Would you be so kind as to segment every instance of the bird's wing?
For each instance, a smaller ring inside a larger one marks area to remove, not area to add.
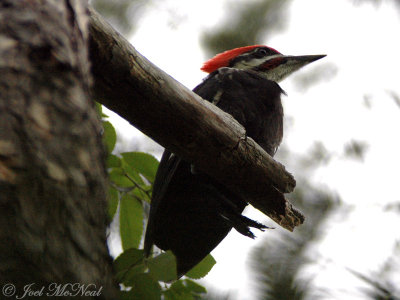
[[[166,201],[166,193],[171,181],[174,177],[176,171],[183,162],[180,158],[168,150],[166,149],[163,154],[159,165],[154,183],[149,216],[146,231],[144,245],[144,251],[146,256],[149,256],[152,247],[155,241],[154,230],[155,230],[157,215],[159,214],[158,210],[161,202]],[[206,100],[212,102],[216,92],[218,91],[219,80],[206,80],[207,78],[211,78],[219,74],[215,72],[207,77],[204,81],[192,91]]]
[[[145,237],[144,246],[144,251],[146,256],[149,256],[151,248],[154,243],[154,238],[152,233],[154,226],[155,218],[159,205],[163,198],[170,182],[174,175],[176,170],[181,162],[181,159],[173,153],[168,150],[165,150],[162,156],[156,175],[153,187],[152,197],[149,216]]]

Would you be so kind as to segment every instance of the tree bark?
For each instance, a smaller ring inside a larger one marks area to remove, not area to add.
[[[101,125],[89,96],[91,79],[88,58],[87,3],[83,1],[56,1],[0,0],[0,215],[0,285],[10,283],[16,287],[15,295],[23,296],[25,286],[32,283],[31,290],[38,291],[44,286],[42,297],[48,299],[45,294],[54,292],[58,284],[79,284],[74,286],[64,286],[68,291],[77,295],[71,299],[84,298],[77,286],[98,292],[96,299],[115,299],[117,288],[112,278],[111,260],[106,243],[107,216],[106,211],[106,172],[104,164],[105,153],[101,139]]]
[[[304,221],[304,216],[287,201],[282,193],[291,192],[296,184],[293,176],[285,170],[284,166],[273,160],[262,148],[246,135],[244,128],[229,115],[191,91],[159,69],[140,54],[93,10],[91,10],[90,27],[90,54],[94,79],[94,86],[92,93],[95,99],[124,118],[140,130],[171,151],[191,162],[199,169],[218,179],[222,183],[241,194],[255,207],[260,210],[286,229],[292,230]]]

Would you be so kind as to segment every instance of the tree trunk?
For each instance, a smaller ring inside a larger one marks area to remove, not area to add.
[[[101,139],[101,125],[89,96],[91,79],[88,58],[87,3],[83,1],[56,1],[0,0],[0,215],[0,283],[4,293],[12,293],[12,286],[4,287],[8,282],[16,287],[15,295],[23,296],[26,289],[39,293],[43,298],[62,289],[71,293],[71,299],[81,298],[83,291],[97,292],[96,299],[113,299],[117,290],[112,278],[111,260],[106,243],[106,172],[104,164],[105,153]]]

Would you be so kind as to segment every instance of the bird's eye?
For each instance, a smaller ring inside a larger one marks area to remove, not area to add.
[[[259,50],[258,48],[257,54],[259,54],[261,56],[266,56],[268,54],[266,49],[262,48],[260,48]]]

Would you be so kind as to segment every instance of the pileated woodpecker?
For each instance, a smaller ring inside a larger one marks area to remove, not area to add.
[[[196,169],[191,163],[183,160],[168,150],[164,151],[155,180],[149,217],[146,233],[144,248],[146,256],[149,255],[153,244],[164,250],[172,250],[177,259],[177,271],[179,278],[197,264],[221,242],[233,227],[244,236],[255,238],[249,227],[263,230],[266,226],[241,215],[248,202],[239,195],[234,193],[214,179]],[[247,136],[251,137],[268,153],[273,156],[281,142],[283,134],[283,111],[280,94],[285,93],[277,83],[300,68],[326,55],[287,56],[267,46],[256,45],[233,49],[217,55],[202,65],[202,70],[211,74],[193,91],[231,115],[246,129]]]

